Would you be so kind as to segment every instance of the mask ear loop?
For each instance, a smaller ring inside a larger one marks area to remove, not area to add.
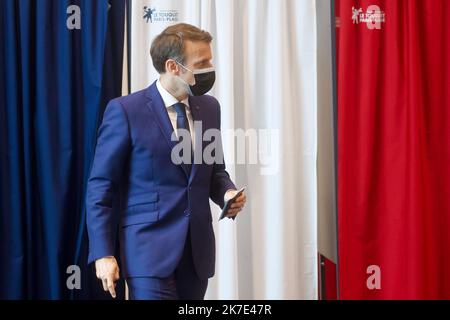
[[[178,64],[186,70],[192,73],[192,74],[196,74],[194,72],[185,66],[177,60],[175,60],[177,63]]]
[[[192,73],[194,82],[195,83],[191,85],[186,82],[185,80],[180,77],[180,79],[188,85],[188,87],[192,86],[196,84],[195,75],[195,73],[188,68],[183,65],[183,64],[176,60],[175,60],[177,63],[178,64],[183,68],[188,71]],[[190,91],[190,88],[189,89]]]

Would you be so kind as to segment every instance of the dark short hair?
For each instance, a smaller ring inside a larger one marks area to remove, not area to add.
[[[192,25],[184,23],[180,23],[167,28],[153,40],[151,47],[150,52],[155,69],[161,74],[166,73],[165,66],[167,59],[173,59],[183,63],[185,62],[185,51],[184,40],[196,41],[210,43],[213,38],[209,32],[200,29]]]

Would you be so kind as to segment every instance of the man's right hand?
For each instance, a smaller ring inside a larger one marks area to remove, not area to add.
[[[113,257],[105,257],[95,261],[96,274],[97,278],[102,281],[104,291],[109,291],[112,297],[116,298],[115,286],[115,282],[119,280],[119,268],[116,259]]]

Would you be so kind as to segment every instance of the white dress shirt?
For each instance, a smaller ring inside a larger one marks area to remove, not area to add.
[[[159,79],[156,84],[158,90],[161,96],[164,103],[170,119],[172,125],[175,133],[177,136],[177,113],[173,105],[174,105],[180,102],[186,105],[186,113],[189,125],[193,150],[195,150],[195,133],[193,119],[189,103],[189,99],[187,98],[181,101],[179,101],[163,87],[161,82]]]

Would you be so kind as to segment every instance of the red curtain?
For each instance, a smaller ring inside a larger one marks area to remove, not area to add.
[[[450,299],[450,62],[450,0],[336,0],[337,33],[338,99],[338,215],[340,295],[341,299]],[[380,267],[380,272],[374,274],[370,266]],[[380,280],[380,288],[373,288],[376,278]]]

